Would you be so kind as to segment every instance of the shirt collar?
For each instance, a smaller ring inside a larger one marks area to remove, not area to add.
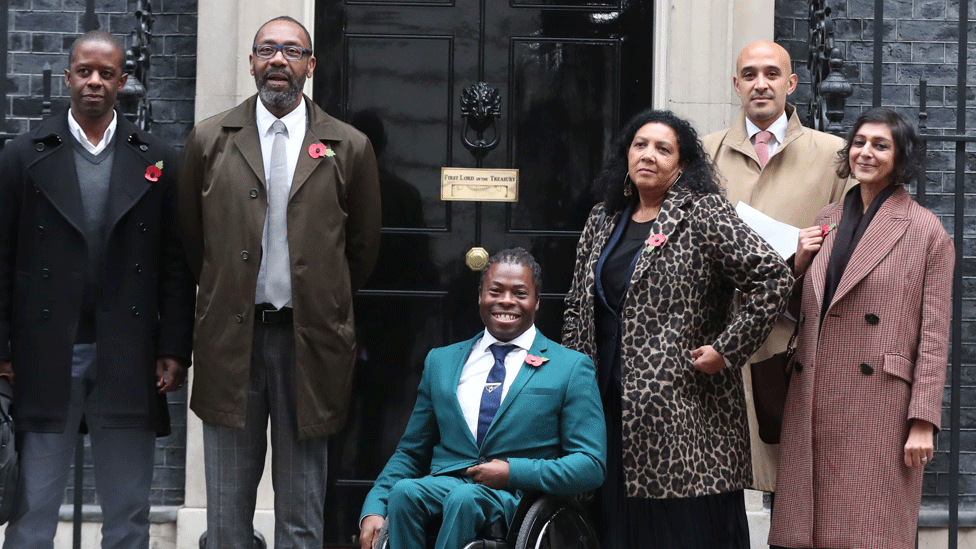
[[[89,140],[85,131],[73,116],[70,107],[67,113],[69,129],[74,138],[91,152],[96,148],[104,149],[108,142],[110,142],[117,128],[117,112],[113,109],[113,118],[103,134],[101,139],[98,145],[92,144]]]
[[[771,132],[776,140],[776,142],[782,144],[785,140],[786,134],[788,127],[788,118],[784,110],[779,118],[770,125],[766,130]],[[752,140],[753,136],[762,130],[755,125],[747,116],[745,121],[748,137]]]
[[[281,119],[287,128],[289,137],[300,136],[299,139],[303,139],[305,131],[307,116],[304,96],[299,105]],[[255,111],[257,128],[260,136],[264,137],[270,133],[272,124],[278,119],[264,106],[263,102],[259,99],[256,103]]]
[[[489,346],[496,343],[510,344],[525,350],[529,351],[536,338],[537,330],[533,324],[532,326],[513,340],[506,342],[501,342],[493,336],[486,330],[481,340],[478,344],[477,352],[482,353],[487,352]]]

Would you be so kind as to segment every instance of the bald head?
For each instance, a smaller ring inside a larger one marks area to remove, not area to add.
[[[736,71],[738,73],[742,70],[743,66],[758,57],[768,59],[773,59],[777,60],[777,65],[787,74],[792,73],[791,57],[786,49],[772,41],[761,40],[752,43],[748,45],[742,50],[737,58]]]
[[[733,78],[734,87],[741,101],[746,117],[761,129],[765,129],[774,122],[783,114],[788,96],[794,92],[797,84],[797,76],[793,74],[790,55],[782,46],[770,41],[757,41],[745,47],[738,56],[736,66],[736,73]]]

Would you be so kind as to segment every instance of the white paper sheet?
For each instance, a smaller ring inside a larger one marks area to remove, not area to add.
[[[785,259],[796,253],[798,238],[800,229],[785,223],[780,222],[741,201],[736,206],[736,211],[742,220],[762,237]]]

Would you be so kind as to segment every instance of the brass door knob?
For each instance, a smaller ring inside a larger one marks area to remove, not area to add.
[[[484,270],[488,263],[489,255],[485,249],[480,247],[473,247],[466,253],[465,260],[466,265],[473,271],[480,271]]]

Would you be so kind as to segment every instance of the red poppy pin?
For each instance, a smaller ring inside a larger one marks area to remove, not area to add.
[[[821,233],[822,238],[825,238],[829,233],[830,232],[836,228],[837,224],[836,223],[832,223],[828,225],[825,225],[827,224],[821,226]]]
[[[666,236],[662,234],[658,233],[649,237],[646,241],[647,246],[646,249],[647,252],[651,252],[655,249],[662,245],[666,240]]]
[[[153,182],[157,182],[161,176],[162,172],[163,165],[163,161],[158,161],[155,165],[151,165],[147,167],[146,172],[144,176],[148,181]]]
[[[535,367],[539,367],[545,363],[549,361],[549,358],[537,356],[528,354],[525,359],[525,363],[531,366]]]
[[[335,152],[322,143],[314,143],[308,148],[308,153],[311,158],[316,159],[324,156],[327,157],[331,157],[335,156]]]

